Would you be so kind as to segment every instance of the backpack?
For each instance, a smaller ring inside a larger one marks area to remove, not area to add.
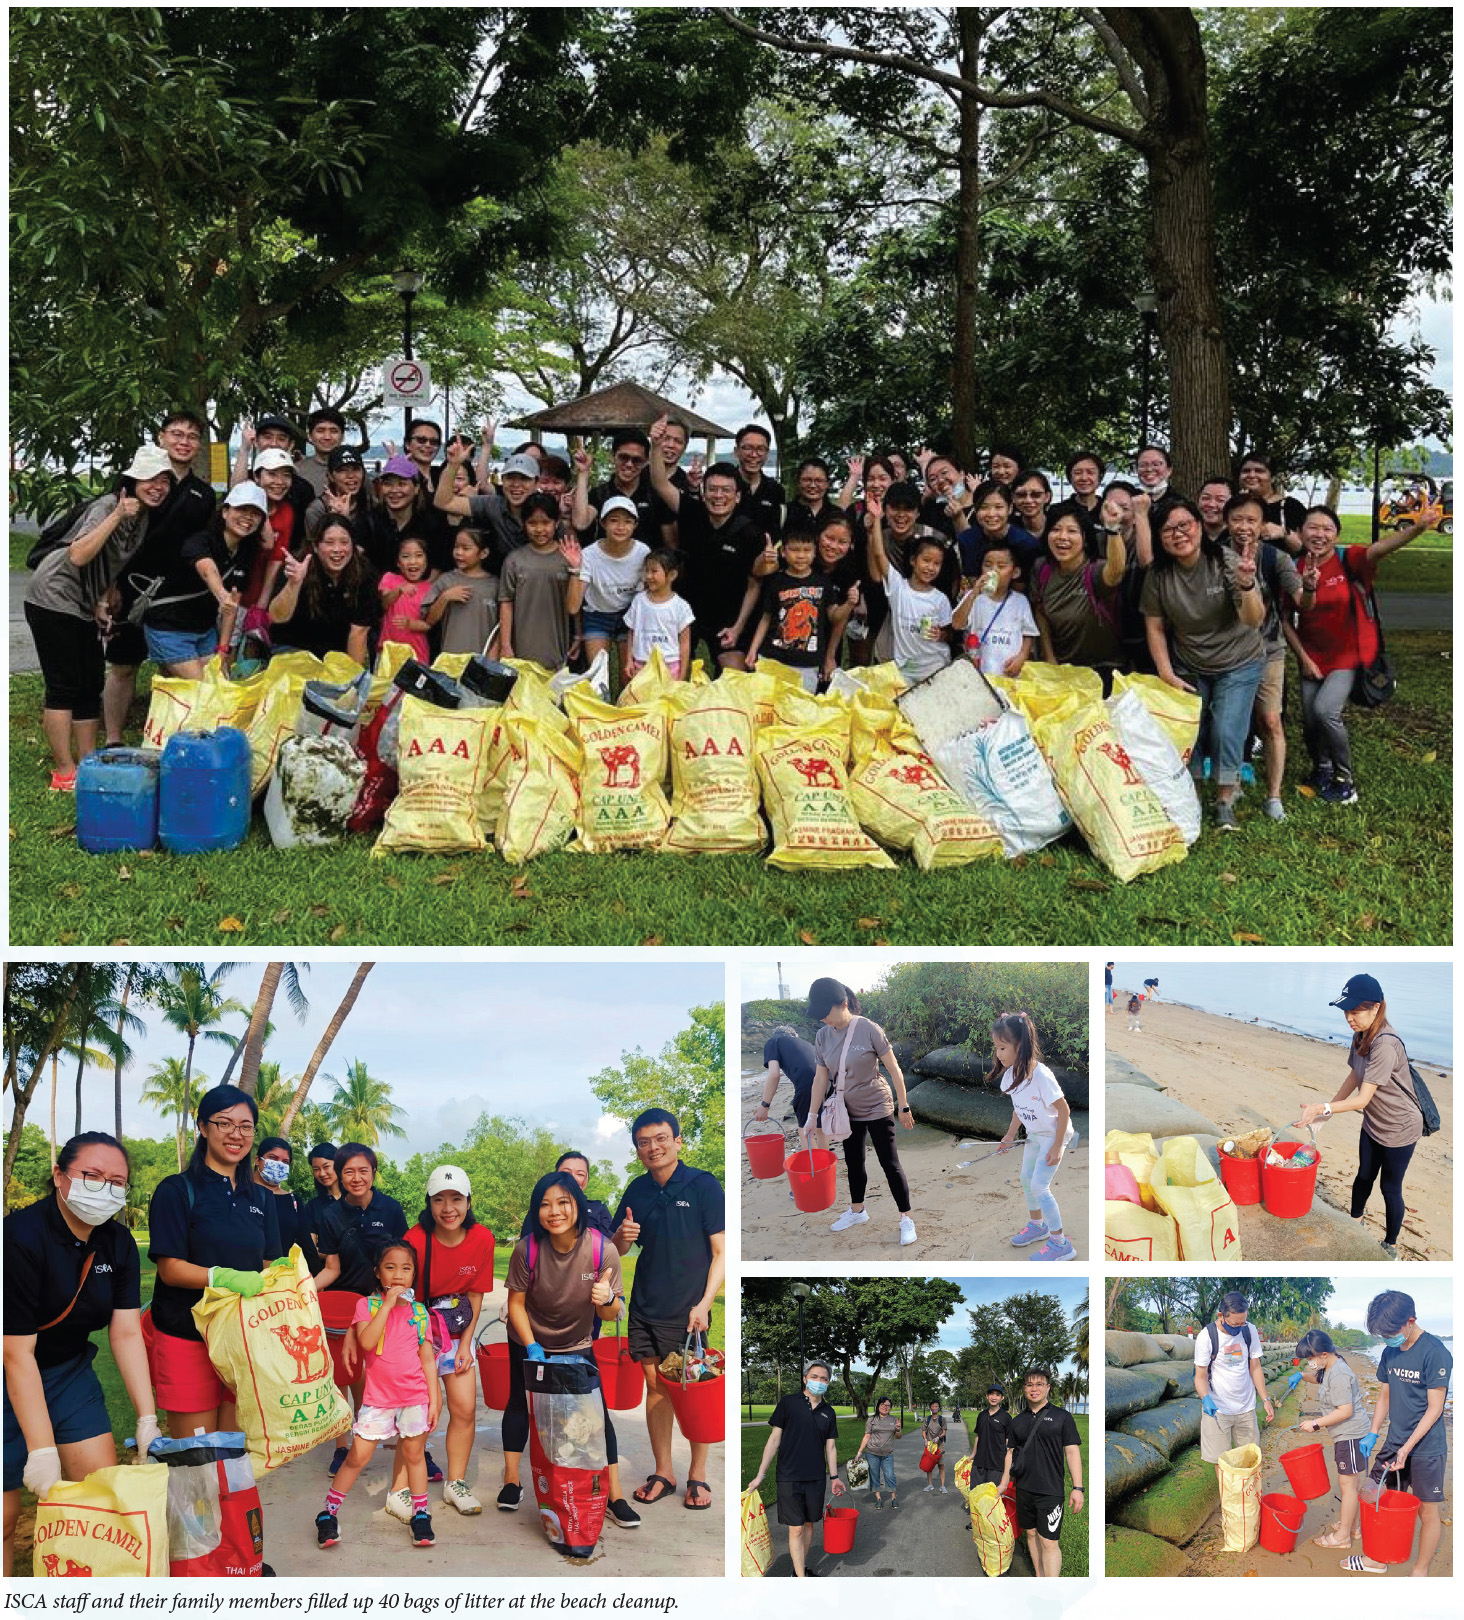
[[[1347,560],[1351,548],[1343,548],[1337,553],[1349,584],[1358,630],[1359,658],[1365,655],[1364,625],[1371,623],[1376,643],[1373,657],[1356,668],[1351,695],[1351,701],[1361,706],[1377,708],[1395,696],[1397,684],[1396,669],[1386,652],[1382,625],[1375,590],[1371,584],[1365,588],[1355,577]]]
[[[1111,604],[1104,601],[1094,588],[1092,564],[1085,562],[1082,567],[1082,583],[1090,606],[1096,618],[1117,635],[1120,629],[1119,622]],[[1050,558],[1039,559],[1034,571],[1032,582],[1036,592],[1035,605],[1042,606],[1047,587],[1057,567]]]
[[[60,548],[66,535],[98,497],[93,496],[73,506],[54,519],[42,529],[25,559],[26,570],[35,570],[48,554]]]
[[[1219,1354],[1220,1337],[1218,1325],[1212,1321],[1207,1326],[1207,1333],[1211,1349],[1211,1366]],[[1247,1349],[1250,1349],[1248,1333],[1246,1339]]]
[[[593,1265],[597,1280],[601,1267],[604,1249],[604,1234],[597,1228],[591,1228],[593,1241],[592,1246]],[[530,1287],[536,1277],[538,1250],[536,1234],[530,1233],[527,1239],[527,1255]]]
[[[1419,1108],[1422,1118],[1423,1136],[1427,1137],[1437,1133],[1441,1126],[1441,1119],[1435,1102],[1426,1084],[1411,1061],[1407,1058],[1406,1047],[1399,1037],[1395,1036],[1403,1047],[1412,1086],[1412,1099]]]

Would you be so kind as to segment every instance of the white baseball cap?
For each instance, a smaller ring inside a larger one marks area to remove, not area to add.
[[[612,512],[619,511],[626,512],[638,520],[639,512],[634,502],[625,496],[615,495],[606,500],[600,512],[601,519]]]
[[[235,486],[227,493],[222,504],[227,507],[251,506],[268,513],[268,501],[264,491],[256,484],[247,480]]]
[[[259,452],[253,460],[252,469],[254,473],[285,468],[293,468],[293,460],[288,451],[277,447],[270,447]]]
[[[426,1195],[429,1199],[437,1194],[451,1191],[460,1193],[465,1197],[471,1197],[470,1179],[463,1169],[454,1165],[442,1165],[435,1168],[427,1180]]]

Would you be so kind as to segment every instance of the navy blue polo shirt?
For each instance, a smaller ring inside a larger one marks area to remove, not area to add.
[[[587,1198],[588,1212],[588,1227],[599,1231],[607,1237],[612,1237],[615,1229],[615,1223],[608,1207],[603,1201]]]
[[[153,1195],[149,1212],[150,1260],[175,1259],[206,1267],[225,1267],[257,1273],[283,1253],[273,1194],[246,1177],[241,1191],[232,1177],[223,1176],[200,1161],[161,1181]],[[202,1343],[191,1313],[204,1290],[168,1285],[159,1275],[153,1292],[152,1319],[159,1332]]]
[[[311,1236],[312,1229],[305,1218],[305,1205],[292,1193],[276,1193],[265,1187],[273,1200],[275,1214],[278,1226],[282,1255],[288,1256],[292,1246],[299,1245],[307,1265],[313,1272],[319,1269],[319,1260]]]
[[[331,1287],[335,1290],[369,1294],[376,1289],[375,1254],[387,1239],[405,1239],[408,1224],[401,1204],[374,1187],[367,1206],[358,1207],[344,1197],[326,1209],[316,1230],[319,1252],[324,1260],[336,1254],[340,1262],[340,1277]]]
[[[116,1310],[140,1310],[140,1264],[135,1239],[115,1219],[94,1227],[86,1240],[78,1239],[66,1223],[54,1194],[3,1218],[4,1290],[3,1335],[36,1338],[35,1360],[41,1370],[57,1366],[91,1350],[89,1334],[108,1326]],[[89,1251],[95,1256],[78,1295],[83,1262]],[[75,1302],[64,1321],[42,1331],[66,1310],[75,1295]]]
[[[613,1220],[618,1229],[629,1207],[640,1227],[639,1251],[631,1292],[630,1312],[647,1322],[682,1321],[704,1294],[712,1257],[711,1237],[725,1231],[725,1197],[721,1183],[710,1172],[695,1170],[679,1162],[663,1186],[649,1172],[638,1177],[625,1189]]]
[[[811,1043],[795,1035],[780,1033],[769,1038],[764,1047],[763,1058],[765,1065],[776,1061],[797,1095],[810,1093],[818,1062],[816,1050]]]

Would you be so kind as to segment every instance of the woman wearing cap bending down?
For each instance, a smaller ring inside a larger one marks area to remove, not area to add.
[[[1362,1226],[1365,1208],[1375,1183],[1381,1179],[1385,1216],[1384,1251],[1393,1259],[1405,1212],[1403,1180],[1413,1152],[1423,1133],[1422,1107],[1415,1095],[1404,1043],[1387,1021],[1384,995],[1378,980],[1363,973],[1349,979],[1333,1005],[1341,1009],[1353,1034],[1347,1079],[1331,1102],[1304,1106],[1297,1123],[1308,1126],[1346,1111],[1360,1111],[1359,1166],[1352,1188],[1351,1215]]]

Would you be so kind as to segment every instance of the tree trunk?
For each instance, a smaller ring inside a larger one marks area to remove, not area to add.
[[[292,1126],[308,1094],[314,1078],[358,996],[374,963],[362,963],[357,969],[352,981],[303,1074],[294,1096],[281,1120],[278,1135],[288,1138]]]
[[[124,1064],[120,1059],[114,1064],[115,1136],[119,1144],[123,1139],[122,1079]],[[130,991],[136,969],[130,966],[124,980],[117,1027],[119,1050],[123,1034]]]
[[[193,1117],[193,1101],[191,1093],[191,1071],[197,1033],[190,1035],[185,1068],[184,1085],[179,1125],[180,1145],[186,1134],[188,1121]]]
[[[78,1040],[78,1063],[75,1086],[75,1124],[74,1135],[80,1135],[82,1130],[82,1089],[86,1055],[86,1042],[90,1026],[90,1016],[83,1021]]]
[[[962,472],[977,472],[976,397],[977,304],[980,266],[979,213],[981,189],[979,166],[982,107],[971,95],[960,96],[954,326],[951,380],[953,451]],[[959,72],[963,78],[974,83],[979,77],[983,23],[976,8],[960,7],[956,12],[961,39]]]
[[[246,1034],[242,1067],[238,1084],[250,1096],[256,1095],[264,1034],[284,967],[279,961],[266,964],[259,992]]]
[[[88,966],[83,963],[75,966],[68,996],[33,1067],[30,1077],[23,1088],[20,1084],[17,1070],[13,1109],[9,1132],[5,1145],[3,1174],[3,1198],[8,1211],[9,1185],[22,1137],[26,1113],[47,1062],[59,1049],[64,1039],[65,1028]]]
[[[58,1054],[53,1052],[51,1060],[51,1084],[49,1134],[51,1168],[54,1172],[57,1162],[56,1139],[56,1123],[58,1080]]]

